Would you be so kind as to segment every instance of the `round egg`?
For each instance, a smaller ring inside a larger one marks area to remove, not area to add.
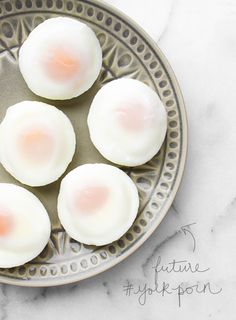
[[[42,186],[55,181],[63,174],[74,155],[76,142],[75,135],[71,122],[65,114],[53,106],[44,103],[33,101],[23,101],[8,108],[5,116],[0,126],[0,162],[11,175],[24,184],[32,186]]]
[[[74,239],[82,243],[99,246],[110,243],[120,238],[132,225],[137,215],[139,204],[139,200],[137,188],[129,176],[119,169],[113,166],[104,164],[86,164],[78,167],[67,174],[62,180],[58,200],[58,213],[61,223],[69,235]]]
[[[58,17],[49,19],[40,24],[31,32],[26,40],[21,47],[19,53],[19,64],[20,70],[29,88],[37,95],[51,99],[59,99],[57,100],[69,99],[80,95],[86,91],[92,86],[99,74],[102,63],[102,51],[98,40],[94,32],[86,25],[78,20],[66,17]]]
[[[50,221],[46,210],[38,198],[24,188],[12,184],[0,183],[0,268],[8,268],[21,265],[31,260],[40,254],[48,242],[51,228]]]
[[[117,164],[127,166],[137,166],[145,163],[151,159],[160,149],[165,137],[167,128],[167,116],[165,108],[158,95],[149,87],[145,84],[137,80],[124,78],[112,81],[102,87],[96,95],[91,105],[88,117],[88,124],[91,140],[100,153],[107,159]]]

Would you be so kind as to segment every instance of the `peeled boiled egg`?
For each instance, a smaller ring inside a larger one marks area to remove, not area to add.
[[[113,166],[99,163],[100,164],[86,164],[78,167],[67,174],[62,180],[58,200],[58,213],[61,223],[69,235],[77,241],[90,245],[105,245],[118,239],[130,228],[134,221],[138,212],[139,202],[138,192],[134,183],[129,176],[119,169]]]
[[[102,52],[99,42],[91,28],[76,19],[65,17],[58,17],[49,19],[40,24],[31,32],[19,51],[19,64],[20,70],[29,88],[37,95],[51,99],[56,99],[60,100],[73,98],[83,93],[89,89],[95,81],[100,71],[102,63]]]
[[[126,166],[137,166],[145,163],[151,159],[160,149],[165,137],[167,128],[167,116],[165,108],[158,95],[149,87],[145,84],[137,80],[124,78],[122,79],[114,80],[103,86],[96,95],[91,105],[88,117],[88,124],[91,140],[100,153],[107,159],[114,163]]]
[[[51,227],[49,218],[46,210],[38,198],[24,188],[12,184],[0,183],[0,268],[8,268],[21,265],[31,260],[40,254],[40,253],[44,248],[49,240]]]
[[[76,142],[75,135],[71,122],[64,113],[53,106],[44,103],[33,101],[23,101],[8,108],[5,116],[0,126],[0,162],[11,175],[24,184],[32,186],[40,186],[45,185],[57,180],[63,174],[74,155]]]

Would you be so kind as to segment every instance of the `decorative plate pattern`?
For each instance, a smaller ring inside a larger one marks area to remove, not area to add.
[[[79,1],[45,0],[19,0],[13,1],[1,0],[0,6],[0,118],[4,116],[7,106],[22,100],[31,99],[45,101],[55,105],[63,110],[71,119],[76,131],[78,143],[76,155],[67,172],[82,163],[107,161],[101,157],[92,145],[89,139],[86,123],[86,119],[90,103],[97,90],[107,82],[115,78],[124,77],[136,78],[146,83],[158,93],[168,112],[168,130],[165,142],[160,152],[147,164],[134,168],[125,169],[136,184],[139,191],[141,204],[138,216],[132,228],[119,240],[109,245],[101,247],[83,245],[70,238],[65,232],[58,221],[56,210],[56,200],[60,181],[47,186],[28,190],[34,192],[44,204],[49,212],[52,223],[52,234],[48,245],[39,257],[23,266],[9,269],[0,269],[0,282],[28,286],[48,286],[69,283],[90,277],[113,266],[133,252],[146,240],[159,224],[167,212],[177,191],[182,175],[186,156],[187,142],[187,126],[185,110],[180,90],[171,68],[160,50],[154,43],[136,24],[114,9],[100,2],[83,0]],[[76,18],[86,23],[96,32],[103,50],[103,66],[99,78],[91,89],[80,97],[66,102],[45,100],[38,97],[28,90],[19,72],[18,65],[18,50],[32,29],[44,20],[58,15],[62,15]],[[20,184],[0,167],[0,181]]]

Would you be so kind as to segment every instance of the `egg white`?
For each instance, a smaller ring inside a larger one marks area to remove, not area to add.
[[[90,245],[104,245],[112,242],[120,238],[132,225],[137,215],[139,204],[139,198],[137,189],[130,177],[121,170],[113,166],[99,163],[101,164],[86,164],[78,167],[67,174],[62,180],[58,200],[58,215],[61,223],[69,235],[77,241]],[[109,192],[109,196],[103,206],[91,214],[85,212],[81,212],[76,209],[73,204],[73,200],[76,195],[75,191],[91,183],[96,185],[96,183],[106,187]]]
[[[29,88],[37,95],[51,99],[59,99],[57,100],[69,99],[80,95],[86,91],[92,86],[99,74],[102,63],[102,52],[99,42],[91,28],[78,20],[66,17],[59,17],[49,19],[40,24],[31,32],[26,40],[21,47],[19,53],[19,64],[20,70]],[[52,49],[62,46],[80,60],[80,67],[74,77],[60,81],[52,78],[47,74],[47,70],[43,69],[44,62],[50,56]]]
[[[0,235],[0,268],[8,268],[21,265],[31,260],[40,254],[48,242],[50,236],[51,226],[47,211],[37,197],[30,192],[23,188],[12,184],[0,183],[0,206],[6,208],[11,214],[11,218],[13,222],[13,226],[8,235]]]
[[[46,185],[55,181],[63,174],[73,157],[75,150],[76,140],[74,131],[71,122],[64,113],[53,106],[44,103],[33,101],[23,101],[8,108],[5,116],[0,126],[0,162],[4,167],[14,178],[27,185],[32,186],[41,186]],[[48,160],[42,163],[36,159],[32,162],[28,161],[27,154],[23,154],[18,147],[18,140],[27,126],[37,127],[37,125],[42,126],[49,130],[53,140],[52,150],[50,150],[50,156]]]
[[[94,145],[105,158],[117,164],[127,166],[136,166],[144,164],[152,158],[160,149],[165,137],[167,128],[167,116],[165,108],[158,95],[149,87],[145,84],[137,80],[124,78],[122,79],[114,80],[103,86],[96,94],[90,108],[87,121],[91,139]],[[130,131],[123,128],[117,120],[117,108],[124,108],[130,104],[137,105],[137,113],[139,104],[145,107],[151,115],[150,125],[135,131]]]

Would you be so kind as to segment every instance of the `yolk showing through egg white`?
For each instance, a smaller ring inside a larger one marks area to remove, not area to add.
[[[4,208],[0,208],[0,237],[3,236],[5,236],[9,234],[12,228],[13,224],[13,222],[11,216]]]
[[[80,68],[80,65],[78,57],[77,57],[66,49],[66,48],[57,46],[59,47],[55,47],[51,48],[50,52],[43,62],[43,66],[46,72],[51,79],[58,81],[64,81],[69,80],[73,78],[77,75]]]
[[[99,185],[89,185],[91,186],[86,186],[85,188],[78,190],[76,197],[75,204],[76,209],[80,212],[88,214],[93,214],[95,213],[103,207],[107,201],[109,197],[109,190],[107,187]]]
[[[122,128],[128,131],[135,132],[139,132],[151,125],[154,119],[154,114],[148,110],[147,110],[145,106],[141,105],[129,104],[131,105],[126,106],[122,106],[116,109],[116,115],[119,123]]]
[[[41,163],[47,161],[51,154],[52,148],[53,150],[54,141],[51,132],[45,128],[32,128],[28,130],[27,130],[21,134],[18,140],[18,145],[20,149],[22,155],[29,160],[35,162],[39,162]]]

